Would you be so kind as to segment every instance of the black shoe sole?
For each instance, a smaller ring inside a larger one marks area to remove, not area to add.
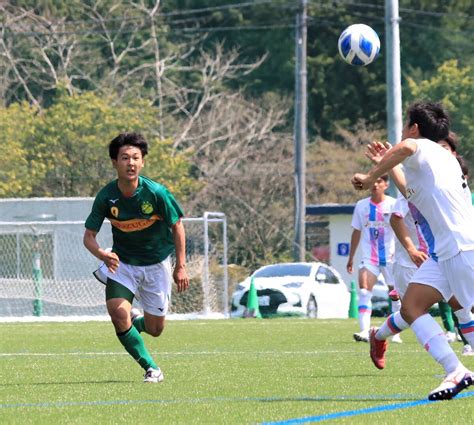
[[[445,390],[430,394],[428,397],[429,400],[434,401],[449,400],[455,397],[458,393],[467,388],[473,384],[473,379],[472,375],[466,375],[457,385],[455,388]]]

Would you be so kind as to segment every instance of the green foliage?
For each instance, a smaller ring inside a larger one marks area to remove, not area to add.
[[[41,167],[40,164],[34,163],[29,164],[26,158],[27,152],[24,146],[24,141],[35,138],[35,130],[32,124],[38,111],[25,103],[12,105],[10,108],[0,108],[0,148],[4,155],[4,159],[0,168],[0,197],[23,197],[27,196],[31,193],[34,177]]]
[[[162,182],[180,199],[188,194],[193,187],[193,182],[189,175],[189,163],[184,154],[174,153],[169,142],[159,140],[156,136],[157,110],[143,100],[135,99],[115,104],[113,97],[101,97],[91,92],[78,95],[61,95],[53,105],[40,113],[32,108],[14,104],[0,111],[7,118],[1,121],[5,127],[0,143],[7,145],[13,154],[12,160],[1,172],[8,176],[8,185],[1,192],[0,196],[13,196],[12,191],[19,191],[22,196],[94,196],[98,189],[116,176],[110,162],[107,148],[110,140],[120,132],[129,131],[142,132],[147,138],[151,146],[150,153],[146,160],[145,174]],[[20,115],[22,122],[21,130],[14,132],[13,118],[17,123]]]
[[[298,3],[281,0],[239,4],[232,0],[169,0],[160,4],[160,9],[153,21],[158,34],[160,57],[165,59],[164,78],[176,85],[192,89],[200,83],[199,72],[189,66],[205,51],[221,43],[225,52],[237,48],[240,53],[239,62],[247,63],[266,55],[266,59],[258,69],[240,78],[226,81],[226,88],[242,90],[249,96],[262,97],[265,93],[293,94],[295,63],[295,25]],[[355,2],[308,1],[308,124],[311,132],[327,139],[335,139],[338,126],[355,126],[360,118],[384,128],[386,120],[385,80],[386,42],[384,17],[385,1]],[[156,52],[152,48],[149,12],[155,3],[150,1],[136,3],[129,0],[106,0],[99,2],[66,2],[58,0],[17,0],[9,4],[34,10],[39,17],[31,22],[41,21],[40,17],[64,23],[52,29],[73,34],[68,42],[78,44],[66,74],[75,76],[71,84],[84,90],[108,87],[120,94],[126,92],[149,99],[157,90],[154,72],[137,72],[137,68],[152,69]],[[470,36],[474,29],[472,0],[400,0],[400,30],[402,70],[405,77],[421,75],[427,78],[442,61],[457,58],[462,66],[473,66],[474,58]],[[362,21],[373,27],[381,37],[381,53],[379,58],[368,67],[351,67],[338,57],[337,39],[347,25]],[[16,36],[24,29],[13,24],[5,33],[15,51],[21,50],[22,56],[32,63],[39,62],[45,70],[50,66],[36,54],[28,38]],[[54,82],[46,79],[50,84],[44,84],[44,73],[30,84],[30,90],[48,106],[54,93]],[[25,94],[13,75],[11,87],[6,87],[7,101],[26,98]],[[53,30],[43,22],[44,26],[31,25],[31,31],[49,32]],[[186,45],[201,37],[202,41],[184,54]],[[53,55],[51,60],[57,68],[61,61]],[[128,45],[132,50],[120,57]],[[106,35],[113,38],[105,44]],[[37,66],[29,73],[35,75]],[[24,12],[17,10],[17,16]]]
[[[450,60],[441,64],[433,75],[427,79],[417,80],[408,77],[409,97],[410,102],[416,99],[430,99],[436,101],[441,101],[447,108],[450,113],[452,120],[453,129],[460,137],[460,153],[465,155],[472,165],[474,161],[474,140],[472,136],[474,132],[474,67],[461,67],[457,60]]]
[[[113,0],[70,2],[58,0],[12,0],[4,7],[2,41],[14,60],[1,62],[5,82],[0,91],[3,103],[12,107],[0,110],[0,145],[8,148],[10,161],[0,169],[0,196],[91,196],[114,175],[107,154],[107,142],[120,131],[136,129],[144,133],[153,145],[143,173],[168,185],[180,200],[189,196],[189,211],[198,214],[210,208],[225,212],[229,220],[230,260],[251,267],[289,257],[292,242],[294,185],[292,144],[281,133],[292,133],[295,63],[295,20],[299,2],[283,0],[238,3],[233,0],[168,0],[160,3],[159,11],[152,20],[150,13],[156,1]],[[357,144],[364,126],[381,130],[386,124],[386,39],[384,17],[385,1],[338,1],[308,0],[308,123],[311,141],[308,147],[307,202],[351,202],[356,194],[348,184],[348,176],[367,165],[357,159],[362,155]],[[461,137],[461,151],[474,167],[472,76],[474,61],[472,38],[474,10],[472,0],[400,0],[400,34],[404,100],[425,97],[446,102],[453,117],[454,129]],[[268,131],[276,142],[265,146],[247,126],[248,113],[242,114],[240,125],[254,137],[239,146],[240,132],[235,130],[238,105],[224,116],[214,113],[233,100],[213,103],[208,99],[217,98],[227,91],[231,100],[236,93],[256,108],[255,114],[262,129],[268,128],[259,112],[276,106],[274,99],[287,98],[284,118]],[[338,36],[346,26],[361,21],[375,28],[381,39],[381,56],[369,67],[353,67],[340,60],[337,50]],[[159,140],[155,134],[181,136],[187,134],[173,149],[169,140]],[[42,113],[16,102],[38,100]],[[265,55],[265,60],[258,69],[247,73],[247,66]],[[229,65],[224,60],[236,49],[241,55]],[[190,176],[190,155],[194,176],[200,179],[201,187]],[[249,146],[260,146],[260,150],[246,153]],[[215,131],[228,126],[230,131]],[[187,155],[175,152],[183,148]],[[215,60],[203,61],[206,55]],[[150,35],[155,28],[156,40]]]

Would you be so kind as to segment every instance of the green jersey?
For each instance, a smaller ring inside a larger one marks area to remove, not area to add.
[[[93,231],[99,231],[105,218],[108,218],[112,225],[113,243],[113,251],[118,255],[120,260],[128,264],[142,266],[159,263],[168,257],[175,250],[171,227],[184,215],[182,209],[172,195],[163,185],[143,176],[139,176],[138,186],[133,196],[126,198],[119,189],[117,180],[111,182],[101,189],[97,195],[93,204],[92,210],[85,223],[85,227]]]

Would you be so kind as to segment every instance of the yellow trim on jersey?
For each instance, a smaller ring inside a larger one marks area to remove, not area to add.
[[[109,219],[112,225],[118,229],[124,232],[130,232],[139,231],[147,228],[153,225],[157,221],[163,220],[162,218],[156,214],[147,219],[133,219],[121,221],[113,219]]]

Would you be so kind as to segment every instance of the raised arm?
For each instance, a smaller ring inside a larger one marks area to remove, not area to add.
[[[369,159],[375,164],[378,164],[386,153],[392,148],[391,144],[387,142],[382,143],[377,141],[369,144],[365,153],[365,156]],[[401,165],[397,165],[389,171],[389,175],[391,179],[397,187],[404,197],[406,197],[406,180]]]
[[[407,158],[416,152],[417,147],[415,141],[408,139],[401,142],[394,147],[388,150],[380,161],[366,174],[357,173],[352,177],[351,182],[356,190],[366,190],[370,188],[378,178],[387,173],[395,167],[403,162]]]

